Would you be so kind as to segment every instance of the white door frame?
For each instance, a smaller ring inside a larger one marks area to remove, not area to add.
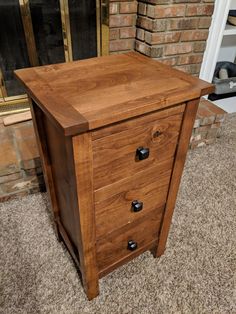
[[[204,80],[209,81],[207,82],[212,82],[212,80],[215,68],[217,62],[224,31],[231,3],[231,0],[216,0],[215,3],[214,12],[212,17],[212,21],[207,42],[206,49],[204,55],[200,73],[199,77]]]

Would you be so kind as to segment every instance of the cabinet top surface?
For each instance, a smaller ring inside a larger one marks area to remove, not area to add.
[[[48,117],[60,127],[61,127],[65,135],[73,135],[126,119],[157,110],[166,108],[172,105],[193,99],[198,98],[202,95],[210,93],[213,89],[213,85],[200,80],[187,74],[171,68],[158,62],[134,52],[124,54],[95,58],[67,63],[23,69],[15,71],[16,75],[24,85],[29,96],[38,104]]]

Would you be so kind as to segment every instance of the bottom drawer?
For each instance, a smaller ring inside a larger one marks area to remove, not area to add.
[[[122,228],[111,233],[106,237],[99,239],[96,244],[97,258],[98,267],[100,272],[106,269],[111,267],[115,264],[122,264],[122,260],[131,259],[133,255],[136,257],[138,252],[142,253],[144,248],[150,243],[158,239],[160,225],[163,213],[164,207],[158,209],[154,211],[147,216],[143,217],[142,220],[136,221],[135,224],[129,224]]]

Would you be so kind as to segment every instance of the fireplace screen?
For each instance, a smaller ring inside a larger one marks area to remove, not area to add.
[[[109,33],[108,20],[108,0],[0,0],[0,115],[12,112],[27,110],[28,106],[27,97],[22,87],[14,77],[13,71],[20,68],[65,62],[93,57],[108,54]]]

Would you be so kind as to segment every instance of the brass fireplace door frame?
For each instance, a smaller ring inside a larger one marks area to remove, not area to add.
[[[109,55],[109,0],[94,0],[96,3],[96,13],[97,35],[97,56]],[[24,31],[29,61],[31,66],[38,66],[39,64],[38,56],[35,41],[29,4],[29,0],[18,0],[19,2],[21,15]],[[22,112],[29,109],[29,102],[26,94],[14,96],[8,96],[1,69],[0,70],[0,116],[12,113]],[[61,18],[65,60],[67,62],[73,61],[73,55],[70,25],[70,21],[68,0],[59,0],[60,6]]]

